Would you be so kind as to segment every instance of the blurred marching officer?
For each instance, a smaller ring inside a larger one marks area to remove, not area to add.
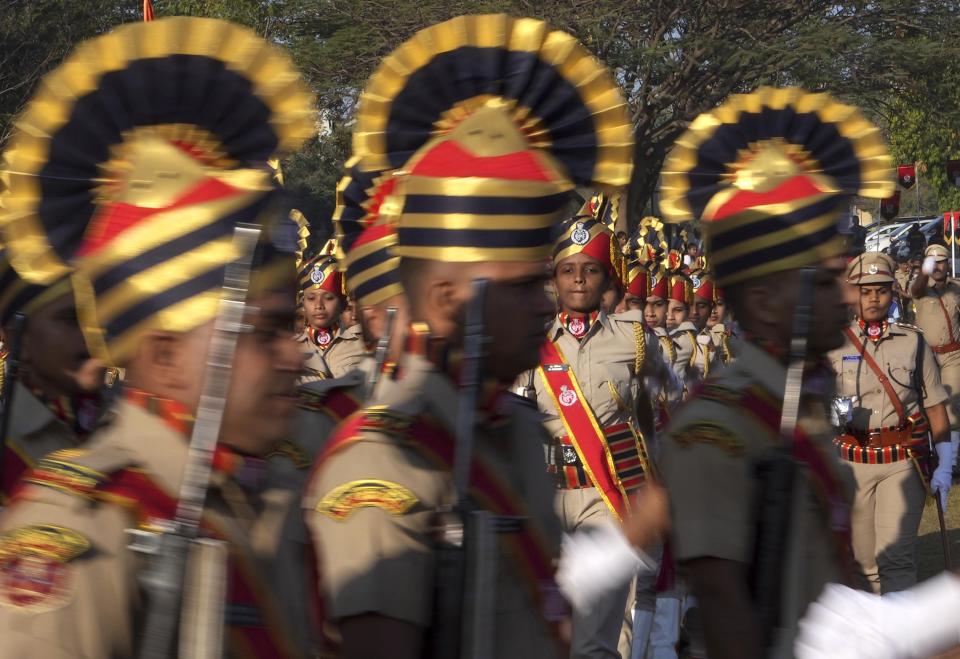
[[[0,522],[0,657],[131,657],[142,642],[144,614],[160,613],[156,599],[144,596],[145,559],[128,548],[130,528],[150,533],[177,515],[184,481],[204,493],[199,534],[226,542],[220,561],[203,564],[221,578],[187,581],[186,607],[208,596],[217,614],[183,614],[192,630],[161,639],[170,646],[204,637],[219,645],[220,627],[225,627],[224,656],[308,657],[313,648],[296,645],[281,605],[307,607],[308,601],[291,602],[273,573],[279,528],[292,494],[265,492],[263,453],[289,430],[302,356],[291,336],[296,286],[292,255],[274,248],[274,197],[266,160],[296,148],[313,132],[313,100],[287,58],[247,29],[213,19],[170,18],[125,26],[82,46],[41,84],[42,101],[27,107],[9,155],[14,184],[5,193],[4,234],[20,275],[41,282],[72,271],[83,333],[95,357],[128,369],[124,394],[84,447],[48,454],[26,477]],[[241,315],[218,436],[212,455],[190,443],[213,342],[223,344],[230,329],[217,322],[225,293],[227,267],[239,259],[250,261],[248,299],[230,303]],[[212,460],[209,484],[186,472],[203,474],[194,451]],[[261,236],[255,247],[237,239],[241,228]],[[41,159],[29,157],[37,135],[46,136]],[[175,567],[197,575],[192,542],[189,560]],[[164,613],[180,620],[179,601]],[[216,651],[182,646],[183,653]]]
[[[700,606],[707,651],[712,659],[791,655],[798,620],[827,582],[841,580],[850,565],[846,476],[835,457],[827,414],[832,378],[820,357],[840,345],[847,316],[837,278],[844,243],[837,227],[837,210],[847,194],[885,195],[892,189],[889,158],[877,132],[852,108],[842,106],[828,96],[795,89],[762,88],[751,94],[731,96],[719,109],[698,119],[677,143],[664,165],[661,208],[669,221],[702,220],[717,280],[745,333],[735,360],[709,377],[674,416],[664,438],[661,469],[670,496],[673,552]]]

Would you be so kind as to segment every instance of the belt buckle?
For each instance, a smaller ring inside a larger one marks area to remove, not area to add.
[[[562,449],[562,458],[565,465],[573,465],[577,463],[578,459],[575,449],[571,446],[564,446]]]

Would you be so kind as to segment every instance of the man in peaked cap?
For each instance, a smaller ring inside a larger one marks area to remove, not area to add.
[[[492,630],[478,631],[493,656],[558,657],[555,624],[562,615],[551,583],[561,530],[554,513],[554,488],[544,471],[539,413],[506,391],[520,372],[535,366],[545,321],[555,312],[544,292],[550,246],[573,185],[622,186],[628,180],[631,126],[609,75],[570,37],[535,20],[494,15],[460,17],[421,31],[386,59],[368,83],[360,103],[354,148],[364,170],[402,170],[380,213],[396,223],[400,274],[412,322],[394,382],[384,385],[369,404],[339,427],[321,456],[309,488],[319,496],[308,519],[317,542],[328,617],[339,629],[347,657],[457,656],[461,649],[442,645],[464,600],[483,601],[477,592],[456,592],[457,584],[438,570],[438,539],[456,524],[457,483],[450,472],[465,437],[455,437],[461,412],[474,414],[472,476],[461,495],[502,522],[501,548],[486,556],[497,563],[496,576],[490,581]],[[462,377],[476,354],[464,355],[467,311],[472,305],[485,319],[479,395],[475,400]],[[540,117],[540,100],[564,98],[561,111]],[[531,121],[553,136],[549,141],[535,140],[523,128]],[[479,308],[475,280],[487,280],[485,303]],[[598,111],[609,119],[598,132],[590,116]],[[580,63],[575,69],[557,65],[571,57]],[[635,560],[627,567],[627,581],[636,569]],[[457,90],[450,98],[435,90]]]
[[[842,267],[843,241],[838,228],[838,210],[847,194],[882,196],[893,190],[889,158],[877,131],[853,108],[843,106],[827,96],[794,89],[761,88],[752,94],[731,96],[722,107],[695,120],[668,157],[663,172],[661,209],[670,221],[701,220],[716,278],[745,333],[736,359],[706,379],[672,419],[664,440],[661,467],[671,499],[673,553],[699,604],[707,650],[711,658],[774,656],[790,657],[798,620],[828,581],[843,581],[849,568],[849,475],[836,460],[827,413],[834,376],[818,365],[822,356],[841,345],[848,314],[838,280]],[[795,459],[802,467],[793,472],[790,496],[776,497],[785,482],[782,477],[764,477],[763,465],[793,465]],[[784,413],[785,395],[799,401],[796,413]],[[790,352],[805,338],[805,351]]]
[[[0,323],[6,350],[20,341],[19,370],[16,380],[5,381],[2,388],[12,387],[16,390],[4,392],[6,396],[12,396],[12,403],[6,423],[7,433],[0,458],[0,503],[4,502],[23,472],[33,467],[43,456],[56,450],[79,446],[91,430],[100,413],[104,368],[90,357],[77,321],[72,291],[68,278],[63,278],[48,286],[28,284],[17,275],[5,253],[0,253]],[[23,324],[18,330],[14,320],[17,313],[24,314]],[[12,359],[8,351],[5,360]]]
[[[921,332],[910,326],[886,321],[892,301],[895,263],[888,255],[877,252],[865,252],[849,263],[847,280],[860,290],[856,316],[845,330],[845,344],[827,355],[837,376],[836,388],[838,399],[845,402],[840,434],[835,441],[840,459],[849,463],[857,485],[852,511],[852,551],[868,587],[878,593],[897,592],[916,584],[917,577],[915,558],[916,536],[924,506],[926,462],[930,460],[927,433],[932,433],[939,464],[929,486],[945,505],[951,484],[952,450],[949,440],[949,425],[944,403],[948,397],[940,383],[939,369]]]
[[[25,477],[0,523],[0,657],[130,657],[141,643],[135,636],[157,601],[141,592],[146,561],[128,548],[130,528],[148,532],[178,516],[182,484],[204,491],[198,534],[226,542],[223,563],[203,565],[223,572],[225,581],[187,581],[186,598],[211,595],[213,609],[183,616],[184,625],[201,625],[164,639],[169,645],[192,638],[224,638],[224,656],[300,657],[312,655],[313,647],[297,646],[286,623],[302,618],[281,607],[308,606],[273,590],[279,582],[273,558],[281,521],[290,501],[265,490],[263,455],[271,442],[286,433],[296,403],[295,384],[303,360],[290,334],[296,289],[292,255],[278,253],[272,244],[272,183],[263,163],[298,147],[312,131],[312,99],[287,57],[245,28],[213,19],[172,18],[122,27],[81,47],[41,85],[42,100],[27,107],[8,157],[12,182],[3,200],[9,210],[2,227],[18,274],[42,282],[72,270],[81,328],[95,357],[128,369],[124,393],[111,411],[110,422],[93,433],[84,447],[49,454]],[[225,305],[242,313],[225,400],[215,448],[189,444],[210,359],[226,338],[221,310]],[[209,483],[188,478],[200,468],[193,451],[212,461]],[[226,281],[227,267],[241,259],[251,263],[248,285],[242,272]],[[228,300],[227,289],[248,292],[246,300]],[[194,544],[189,562],[178,567],[195,576]],[[123,106],[124,114],[89,110]],[[180,619],[179,607],[159,613]],[[46,138],[38,159],[36,134]],[[163,83],[144,87],[144,78]],[[214,596],[222,586],[225,602]]]
[[[955,459],[960,448],[960,281],[950,277],[949,251],[944,245],[932,244],[924,252],[923,266],[911,285],[916,325],[922,330],[926,341],[932,348],[940,368],[941,382],[948,395],[946,405],[950,423],[950,433]]]

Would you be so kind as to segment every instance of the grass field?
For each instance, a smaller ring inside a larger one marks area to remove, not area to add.
[[[922,521],[920,526],[917,553],[919,579],[924,580],[944,570],[944,560],[940,537],[936,508],[932,499],[928,498]],[[956,485],[950,492],[948,507],[945,513],[945,521],[947,526],[950,551],[955,567],[960,556],[960,485]]]

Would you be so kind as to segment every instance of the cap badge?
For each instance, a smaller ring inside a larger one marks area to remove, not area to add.
[[[315,265],[313,270],[310,275],[311,283],[318,285],[322,284],[325,278],[324,272],[319,265]]]
[[[691,279],[693,287],[695,290],[700,288],[701,284],[701,279],[695,275],[691,275]]]
[[[558,397],[559,403],[565,407],[569,407],[575,404],[578,400],[576,392],[570,389],[565,385],[561,385],[561,391]]]
[[[869,274],[874,275],[878,273],[879,269],[877,265],[875,264],[871,264],[868,269]]]
[[[571,238],[574,244],[581,246],[586,245],[590,239],[590,232],[584,227],[584,223],[578,222],[575,226],[574,230],[572,233]]]

